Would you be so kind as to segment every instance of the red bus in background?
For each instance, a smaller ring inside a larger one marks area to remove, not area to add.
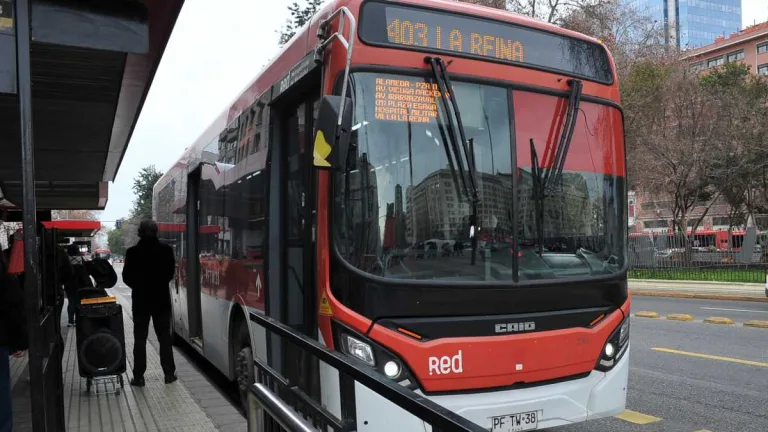
[[[93,258],[99,258],[104,259],[110,261],[112,260],[112,254],[110,249],[106,248],[98,248],[93,251]]]
[[[740,251],[744,242],[745,231],[743,229],[725,230],[715,230],[697,229],[694,235],[689,229],[686,235],[693,248],[703,251]],[[682,247],[681,233],[672,232],[660,233],[652,232],[643,232],[639,233],[629,233],[629,240],[639,244],[643,242],[658,245],[661,237],[667,237],[665,247],[669,248]],[[767,231],[757,231],[757,244],[764,248]]]
[[[613,61],[603,45],[592,38],[511,13],[458,2],[435,0],[330,0],[154,185],[153,213],[164,239],[175,246],[179,275],[170,288],[174,304],[174,331],[230,378],[239,382],[243,401],[254,376],[253,361],[275,370],[337,417],[352,420],[369,431],[422,431],[426,424],[361,385],[341,386],[337,372],[250,323],[248,313],[265,314],[340,352],[360,360],[377,372],[495,432],[510,418],[519,430],[545,428],[614,415],[624,411],[628,381],[630,297],[627,288],[627,197],[623,122]],[[470,249],[428,258],[406,252],[430,242],[470,242]],[[356,407],[341,407],[339,392],[353,392]]]

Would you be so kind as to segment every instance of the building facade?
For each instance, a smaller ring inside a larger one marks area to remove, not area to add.
[[[748,27],[742,31],[717,39],[712,43],[685,53],[683,58],[689,61],[693,69],[702,72],[729,62],[741,62],[748,65],[754,74],[768,76],[768,22]]]
[[[736,32],[741,28],[742,16],[741,0],[620,0],[620,3],[631,6],[644,15],[663,24],[667,37],[668,42],[684,49],[699,47],[710,44],[720,37],[724,37]]]

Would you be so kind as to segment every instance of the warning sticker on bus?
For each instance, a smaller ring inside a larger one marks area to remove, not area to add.
[[[438,116],[438,103],[441,96],[437,84],[420,81],[413,81],[405,79],[377,78],[375,90],[375,119],[382,120],[421,123],[429,123]]]
[[[333,316],[333,313],[329,302],[326,293],[322,293],[319,309],[319,315]]]

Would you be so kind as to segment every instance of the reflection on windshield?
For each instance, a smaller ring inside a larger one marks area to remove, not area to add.
[[[467,138],[474,141],[479,199],[477,231],[470,230],[471,206],[457,181],[443,146],[448,144],[441,105],[437,103],[433,82],[421,78],[365,73],[353,74],[352,88],[355,107],[352,148],[344,174],[336,177],[334,226],[337,249],[349,263],[369,273],[393,278],[468,281],[499,281],[515,279],[515,260],[519,265],[519,280],[578,275],[602,274],[618,270],[624,255],[613,244],[606,249],[606,230],[615,229],[619,238],[622,210],[617,203],[623,186],[611,175],[607,176],[590,170],[571,171],[568,162],[562,177],[561,198],[549,197],[545,209],[545,255],[529,257],[527,245],[533,236],[530,167],[511,141],[510,102],[510,93],[506,88],[458,82],[452,84],[460,108]],[[540,127],[545,135],[557,117],[554,110],[526,127],[515,123],[518,145],[527,128]],[[571,151],[584,151],[584,121],[579,122]],[[472,235],[478,238],[478,264],[470,265]],[[519,207],[517,221],[513,220],[515,198]],[[513,254],[515,237],[519,243],[517,260]],[[518,194],[513,191],[513,175],[517,176]],[[521,166],[513,168],[514,156]]]

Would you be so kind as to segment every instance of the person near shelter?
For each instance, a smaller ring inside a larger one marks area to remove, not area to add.
[[[175,269],[175,259],[173,250],[170,246],[159,241],[157,224],[151,220],[141,221],[138,231],[139,242],[127,250],[122,275],[124,283],[132,290],[132,305],[134,325],[134,377],[129,384],[140,387],[145,385],[144,374],[146,370],[146,347],[150,319],[151,317],[160,347],[160,359],[165,378],[165,383],[169,384],[177,380],[175,363],[173,357],[171,329],[172,309],[169,284],[174,277]]]
[[[15,230],[11,225],[7,223],[8,215],[7,211],[4,209],[0,209],[0,263],[3,263],[7,267],[10,249],[12,242],[11,238],[15,231]]]
[[[71,244],[67,246],[66,251],[69,258],[69,262],[72,268],[72,273],[65,281],[65,292],[68,302],[68,326],[76,326],[76,318],[79,302],[78,291],[83,288],[88,288],[93,287],[93,283],[90,277],[85,261],[79,248],[76,244]]]
[[[7,276],[7,260],[0,257],[0,432],[11,432],[13,428],[10,367],[9,356],[22,357],[28,348],[28,340],[27,325],[23,292],[17,280]]]

